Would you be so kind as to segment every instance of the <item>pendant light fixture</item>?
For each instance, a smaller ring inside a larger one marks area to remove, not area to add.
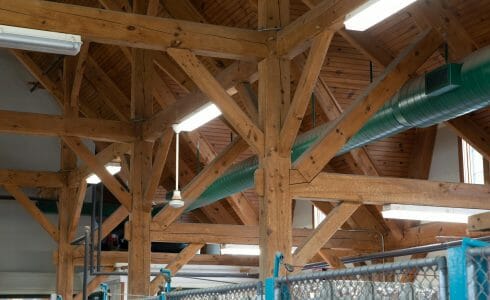
[[[175,154],[176,152],[175,161],[175,189],[169,202],[169,205],[174,208],[179,208],[183,207],[185,203],[182,199],[181,192],[179,189],[179,140],[180,130],[178,126],[174,125],[173,128],[176,134],[176,149]]]

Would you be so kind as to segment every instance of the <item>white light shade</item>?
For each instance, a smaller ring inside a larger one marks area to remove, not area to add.
[[[173,125],[174,132],[190,132],[212,120],[221,115],[221,111],[219,109],[216,105],[212,103],[208,103],[191,114],[185,117],[180,123]]]
[[[114,175],[120,172],[121,168],[120,164],[111,162],[105,165],[106,170],[112,175]],[[100,178],[95,174],[91,173],[86,179],[86,182],[89,184],[97,184],[101,182]]]
[[[417,0],[371,0],[366,3],[347,15],[344,23],[345,27],[349,30],[364,31],[394,14],[401,10]]]
[[[3,25],[0,25],[0,47],[17,49],[65,55],[76,55],[79,53],[81,45],[82,45],[81,36],[61,33],[37,30]]]
[[[383,206],[382,214],[384,218],[391,219],[416,220],[422,221],[437,222],[460,223],[468,223],[468,218],[469,216],[485,212],[487,210],[455,208],[426,206],[406,205],[391,204]]]
[[[183,207],[185,203],[184,202],[182,199],[181,192],[178,190],[174,190],[172,196],[171,200],[169,201],[169,205],[173,208],[179,208]]]

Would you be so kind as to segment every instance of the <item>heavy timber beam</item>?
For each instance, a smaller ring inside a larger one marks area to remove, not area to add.
[[[25,171],[19,170],[10,170],[0,170],[0,185],[8,184],[23,187],[36,187],[55,188],[59,188],[63,186],[65,180],[65,176],[60,173],[52,172]]]
[[[262,131],[251,121],[245,113],[199,60],[191,51],[183,49],[168,49],[168,53],[182,68],[196,84],[220,109],[223,113],[223,115],[228,122],[234,129],[250,146],[257,153],[263,152],[264,135]]]
[[[430,30],[420,34],[413,43],[406,48],[366,90],[340,117],[336,119],[327,132],[308,150],[300,156],[293,166],[293,168],[298,170],[307,182],[312,180],[336,154],[347,141],[363,126],[365,122],[379,110],[384,103],[394,95],[397,91],[417,70],[432,54],[439,46],[442,42],[441,38],[437,32]]]
[[[143,135],[146,140],[153,140],[161,135],[165,129],[171,126],[209,102],[209,99],[206,95],[199,91],[196,91],[180,98],[173,104],[167,107],[153,116],[143,124]],[[216,79],[224,89],[228,89],[244,81],[249,81],[252,76],[257,73],[257,68],[256,64],[245,62],[235,62],[219,73],[216,77]]]
[[[173,276],[196,255],[197,251],[201,249],[206,244],[202,243],[198,243],[196,244],[190,244],[179,253],[175,259],[175,260],[168,264],[165,268],[170,271]],[[154,295],[158,292],[159,286],[165,282],[165,277],[161,274],[157,275],[151,282],[150,287],[150,294]]]
[[[197,254],[187,263],[195,265],[219,265],[242,266],[258,266],[258,256],[242,255],[217,255]],[[106,267],[110,267],[117,263],[128,263],[128,253],[119,251],[103,251],[101,254],[101,266]],[[169,264],[176,260],[178,253],[151,253],[151,264]],[[79,254],[75,252],[74,257],[74,266],[83,266],[84,257],[83,253]],[[54,260],[55,265],[57,263],[55,255]]]
[[[59,236],[58,229],[48,220],[44,214],[27,196],[18,186],[5,184],[6,185],[2,185],[8,193],[12,195],[25,209],[43,228],[51,237],[54,241],[58,242]]]
[[[98,162],[103,165],[116,159],[120,159],[122,156],[130,151],[130,144],[120,143],[113,143],[105,148],[101,151],[95,155]],[[91,168],[87,164],[83,164],[78,168],[70,173],[68,177],[68,182],[69,186],[76,186],[93,172]]]
[[[171,225],[163,232],[157,223],[153,222],[151,226],[151,236],[153,242],[203,243],[232,244],[246,244],[257,245],[259,241],[259,226],[243,225],[185,223],[175,223]],[[348,249],[352,249],[363,252],[368,251],[376,251],[380,249],[376,234],[363,232],[358,232],[336,231],[329,241],[325,241],[322,246],[325,248]],[[298,246],[314,232],[310,229],[292,229],[292,245]]]
[[[262,128],[264,135],[264,148],[259,156],[259,168],[255,174],[256,190],[259,197],[259,243],[261,252],[260,259],[260,275],[262,279],[272,275],[275,255],[277,251],[283,252],[286,263],[291,263],[292,231],[292,205],[290,200],[288,171],[291,167],[290,151],[281,148],[281,129],[290,105],[290,61],[280,56],[276,53],[272,53],[258,64],[259,77],[258,108],[259,118],[258,122]],[[281,28],[289,24],[289,0],[272,1],[264,0],[258,0],[258,28],[268,29],[273,28]]]
[[[361,205],[357,203],[342,202],[334,208],[322,222],[299,246],[295,251],[293,255],[293,260],[295,265],[305,265],[330,239],[345,222],[357,209]]]
[[[0,110],[0,132],[30,135],[55,136],[73,136],[101,141],[118,142],[129,142],[135,139],[136,132],[132,124],[124,122],[116,121],[95,119],[71,117],[67,117],[52,115],[10,111]]]
[[[132,154],[130,164],[130,181],[132,201],[128,225],[132,234],[128,248],[129,257],[128,274],[128,294],[135,295],[150,295],[150,280],[151,248],[150,230],[151,216],[151,199],[145,198],[145,194],[150,184],[153,161],[153,143],[138,139],[132,145]],[[152,85],[155,72],[153,65],[153,56],[151,52],[140,49],[133,49],[131,60],[131,119],[147,119],[153,114],[153,104]],[[146,14],[148,9],[146,0],[133,1],[133,14]],[[166,159],[166,148],[163,155]]]
[[[405,229],[403,233],[404,237],[402,240],[393,239],[390,235],[386,240],[386,245],[388,250],[400,249],[424,245],[444,242],[448,240],[456,239],[468,236],[468,233],[466,224],[450,223],[433,222]],[[470,235],[476,237],[479,235]]]
[[[420,1],[408,7],[408,9],[415,21],[420,27],[425,28],[431,27],[438,31],[441,35],[445,37],[449,47],[449,55],[452,60],[458,60],[466,56],[477,49],[478,49],[478,46],[459,21],[457,16],[452,12],[445,1],[439,0],[432,0],[428,1]]]
[[[101,180],[104,184],[118,200],[120,203],[128,209],[130,209],[131,205],[131,195],[127,192],[125,187],[112,175],[108,172],[102,163],[98,160],[96,156],[91,153],[82,142],[81,140],[73,137],[63,137],[63,141],[86,163]]]
[[[337,199],[362,203],[379,205],[392,204],[402,204],[481,209],[490,209],[490,203],[488,199],[490,195],[490,187],[487,185],[481,185],[430,181],[424,180],[394,178],[388,177],[374,177],[354,175],[346,175],[327,173],[321,173],[311,182],[291,185],[291,196],[297,199],[318,200]]]
[[[315,38],[310,49],[309,53],[298,82],[296,89],[283,125],[281,129],[281,147],[283,151],[290,151],[295,140],[303,119],[305,113],[318,78],[332,38],[334,34],[329,31],[325,31]]]
[[[78,34],[92,41],[102,43],[128,47],[165,51],[168,47],[181,47],[195,50],[198,54],[203,55],[234,58],[250,58],[265,57],[269,51],[266,43],[269,33],[256,31],[163,18],[157,18],[146,16],[44,1],[28,0],[30,1],[0,0],[0,18],[3,24],[7,25],[74,34]]]
[[[335,31],[341,28],[343,24],[344,16],[367,1],[365,0],[348,0],[335,2],[330,0],[324,0],[312,9],[278,32],[277,41],[277,50],[279,54],[287,56],[291,58],[305,51],[315,36],[326,30],[330,30]]]

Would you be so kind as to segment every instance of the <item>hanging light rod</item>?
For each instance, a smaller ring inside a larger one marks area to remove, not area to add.
[[[360,31],[364,31],[382,21],[406,7],[417,0],[370,0],[346,16],[344,24],[347,30],[351,30]]]
[[[392,219],[413,220],[435,222],[462,223],[468,223],[468,217],[479,213],[486,212],[486,210],[442,207],[427,206],[407,205],[391,204],[383,206],[382,214],[383,218]]]
[[[0,25],[0,47],[48,53],[56,54],[69,55],[73,56],[79,53],[82,43],[81,36],[54,32],[37,30],[25,28]]]

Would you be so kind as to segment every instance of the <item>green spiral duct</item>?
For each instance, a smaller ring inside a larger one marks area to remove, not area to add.
[[[353,136],[339,152],[338,155],[346,153],[353,149],[383,138],[388,137],[414,127],[426,127],[446,121],[483,108],[490,105],[490,46],[471,54],[459,64],[447,64],[431,72],[407,82],[392,99],[387,102],[365,125],[357,134]],[[254,173],[258,166],[258,158],[254,156],[234,165],[224,174],[209,186],[202,194],[188,209],[189,211],[209,204],[250,188],[254,187]],[[291,158],[293,162],[299,157],[321,136],[325,133],[327,126],[323,125],[298,136],[292,149]]]

